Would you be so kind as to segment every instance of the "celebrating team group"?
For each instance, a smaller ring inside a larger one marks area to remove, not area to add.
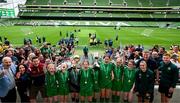
[[[162,58],[162,61],[158,67],[149,57],[149,52],[143,51],[143,58],[136,62],[131,59],[125,61],[124,57],[119,56],[115,60],[111,60],[111,57],[107,54],[103,56],[103,58],[96,57],[92,65],[90,65],[88,59],[84,59],[81,63],[79,62],[80,56],[75,56],[70,60],[70,63],[66,62],[61,63],[59,66],[55,63],[47,60],[44,64],[40,63],[39,57],[33,56],[31,62],[28,66],[23,64],[19,64],[16,69],[15,78],[18,93],[19,93],[22,102],[36,102],[37,95],[39,91],[46,102],[58,102],[62,103],[69,102],[69,95],[70,93],[71,102],[86,102],[84,101],[93,102],[116,102],[133,103],[134,99],[133,94],[136,94],[139,103],[152,103],[154,98],[154,85],[158,83],[159,87],[158,92],[159,90],[161,97],[161,103],[168,103],[174,92],[178,78],[178,70],[176,66],[170,61],[170,54],[165,53]],[[7,73],[7,75],[11,77],[9,82],[13,83],[13,76],[12,78],[13,70],[13,64],[11,58],[5,56],[2,61],[5,70],[7,68],[11,69]],[[12,97],[10,95],[14,94],[15,90],[13,86],[6,92],[5,96],[1,96],[1,101],[3,102]],[[6,73],[1,72],[1,80],[7,77],[3,77]],[[29,88],[29,97],[27,94],[27,88]]]

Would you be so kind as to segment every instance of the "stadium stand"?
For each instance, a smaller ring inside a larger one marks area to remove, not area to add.
[[[64,4],[64,0],[53,0],[53,2],[51,2],[51,5],[63,5]]]
[[[110,5],[115,6],[123,6],[123,2],[125,1],[122,0],[111,0],[109,1],[113,4]]]
[[[89,6],[93,6],[95,4],[95,0],[81,0],[82,4],[82,5]]]
[[[166,5],[168,0],[151,0],[153,6],[155,7],[159,7],[168,6]]]
[[[138,6],[145,7],[157,7],[174,6],[179,6],[179,0],[31,0],[27,0],[26,5],[47,5],[48,3],[52,5],[61,5],[65,3],[63,2],[67,2],[66,5],[72,5],[74,2],[74,4],[78,4],[81,1],[82,3],[82,5],[86,5],[87,7],[87,5],[91,6],[95,3],[99,6],[109,6],[111,2],[113,4],[110,6],[124,5],[125,2],[127,5],[128,6],[133,6],[140,7]]]
[[[91,20],[134,20],[132,21],[141,20],[149,20],[176,21],[180,19],[179,14],[180,10],[180,6],[178,6],[178,0],[171,0],[173,1],[165,0],[42,0],[44,1],[38,0],[27,0],[26,4],[24,5],[19,5],[19,17],[24,18],[33,18],[40,19],[47,18],[47,17],[51,19],[73,19],[71,20],[77,19],[84,20],[82,19]]]
[[[139,6],[137,0],[126,0],[127,6]]]
[[[66,0],[68,6],[69,5],[78,5],[79,1],[80,0]],[[64,0],[64,2],[65,2],[65,1]]]
[[[49,0],[27,0],[26,4],[31,5],[47,5]]]
[[[109,0],[96,0],[97,5],[100,6],[108,6],[109,4]]]
[[[169,6],[179,6],[180,5],[179,0],[169,0]]]

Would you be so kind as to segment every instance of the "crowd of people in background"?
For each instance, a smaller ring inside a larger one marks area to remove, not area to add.
[[[70,101],[75,103],[88,101],[89,102],[103,102],[101,103],[116,102],[133,103],[134,99],[133,94],[136,94],[139,103],[152,103],[154,99],[154,86],[155,84],[159,85],[159,90],[162,103],[168,103],[174,92],[179,78],[180,58],[179,45],[173,45],[171,50],[167,50],[163,47],[156,45],[152,48],[148,50],[144,50],[143,46],[139,45],[137,47],[134,45],[125,46],[124,48],[119,47],[115,49],[110,41],[107,44],[104,54],[94,53],[90,53],[88,47],[83,47],[83,55],[80,56],[75,54],[74,38],[72,34],[69,39],[61,39],[58,44],[58,48],[53,46],[44,39],[42,47],[37,47],[33,46],[31,40],[27,39],[24,40],[24,45],[20,47],[12,47],[9,41],[6,38],[6,42],[0,44],[1,63],[0,68],[0,99],[2,103],[7,102],[16,102],[17,98],[16,91],[19,94],[21,102],[27,102],[36,103],[39,91],[44,102],[52,103],[55,102],[65,103]],[[89,37],[95,36],[93,34]],[[69,101],[69,97],[72,99]]]

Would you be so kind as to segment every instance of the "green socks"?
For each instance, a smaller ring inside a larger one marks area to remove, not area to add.
[[[100,98],[100,103],[104,103],[104,101],[105,103],[104,98]]]
[[[109,103],[109,98],[105,98],[105,102],[108,103]]]
[[[120,103],[118,102],[120,102],[120,96],[116,96],[116,102]]]
[[[114,95],[112,95],[112,102],[116,102],[116,96]]]
[[[79,103],[79,99],[76,99],[76,103]]]
[[[81,103],[85,103],[85,101],[81,101]]]
[[[116,103],[120,101],[120,96],[112,95],[112,102]]]
[[[124,100],[124,103],[128,103],[128,100]]]
[[[94,98],[92,98],[92,102],[95,103],[98,101]]]

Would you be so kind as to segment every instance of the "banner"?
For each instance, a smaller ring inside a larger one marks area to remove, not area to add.
[[[7,0],[0,0],[0,3],[7,3]]]
[[[14,17],[15,16],[15,12],[14,9],[12,9],[0,8],[0,16],[7,17]]]

